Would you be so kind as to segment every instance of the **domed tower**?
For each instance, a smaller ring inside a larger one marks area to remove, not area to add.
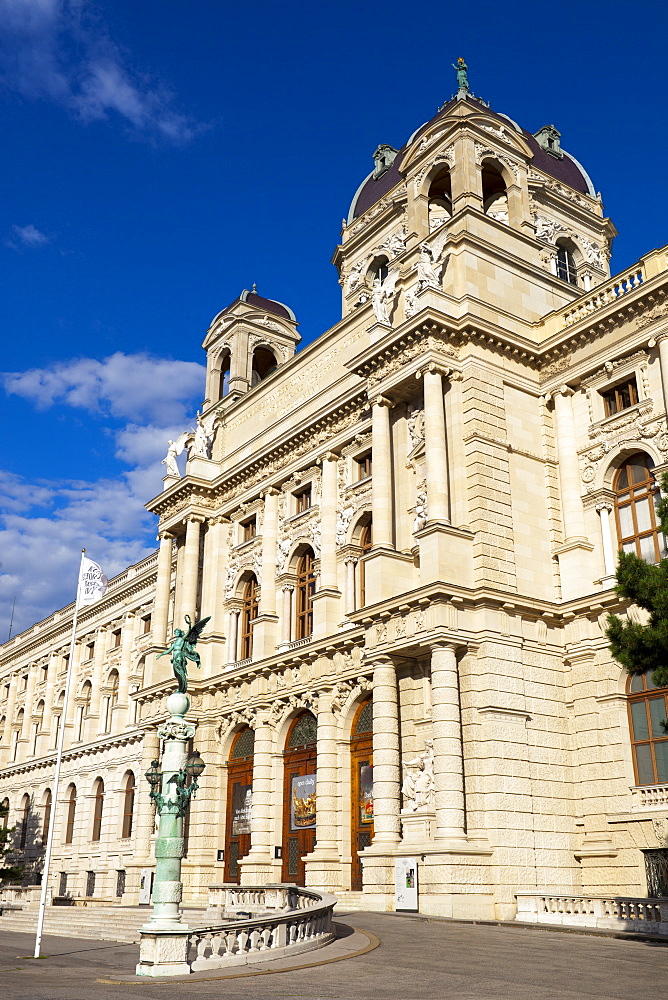
[[[265,378],[294,355],[300,337],[294,312],[286,304],[258,295],[255,283],[250,291],[245,288],[238,298],[224,309],[213,319],[203,344],[207,354],[207,373],[205,410],[225,399],[233,401]]]
[[[491,311],[490,318],[512,312],[512,326],[531,324],[609,278],[609,247],[617,231],[604,215],[600,198],[582,166],[561,147],[561,133],[551,124],[533,134],[475,97],[460,83],[458,93],[443,105],[436,116],[416,130],[400,149],[381,144],[374,154],[374,168],[355,193],[334,259],[340,274],[344,316],[372,301],[379,321],[396,327],[426,304],[426,289],[439,300],[429,303],[451,316],[461,316],[475,300]]]

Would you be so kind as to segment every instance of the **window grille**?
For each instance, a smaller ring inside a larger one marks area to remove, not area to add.
[[[239,733],[235,740],[230,759],[234,760],[252,756],[254,752],[254,743],[255,733],[252,728],[246,728]]]
[[[668,896],[668,849],[657,849],[655,850],[644,850],[645,865],[647,884],[647,893],[649,897],[655,898]]]
[[[317,740],[317,720],[310,712],[306,712],[297,718],[290,732],[287,749],[293,749],[297,747],[315,744]]]
[[[59,872],[59,882],[58,895],[62,897],[67,895],[67,889],[68,873],[64,872]]]
[[[117,898],[121,898],[125,892],[126,882],[126,870],[117,870],[116,887],[115,894]]]
[[[87,871],[86,876],[86,888],[85,893],[86,897],[93,897],[95,893],[96,871]]]
[[[354,735],[358,735],[372,732],[373,708],[373,704],[370,698],[363,706],[357,717],[354,731]]]

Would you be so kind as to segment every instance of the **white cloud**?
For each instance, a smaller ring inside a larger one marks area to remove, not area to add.
[[[5,242],[11,249],[31,249],[42,246],[49,243],[51,239],[30,223],[29,225],[21,226],[14,225],[12,228],[13,237]]]
[[[5,514],[0,523],[0,641],[4,641],[3,622],[9,622],[13,597],[17,596],[14,634],[72,601],[79,553],[84,546],[110,577],[155,548],[155,518],[144,509],[145,502],[161,491],[167,440],[194,425],[194,411],[204,392],[204,367],[198,364],[119,352],[101,361],[85,358],[20,373],[5,373],[2,378],[6,392],[22,396],[40,410],[57,405],[82,409],[95,416],[109,432],[115,448],[115,458],[127,467],[115,478],[31,482],[14,474],[0,471],[0,507]]]
[[[202,127],[174,107],[173,95],[165,88],[132,71],[89,0],[0,0],[0,64],[4,86],[31,99],[48,99],[68,108],[86,122],[107,118],[110,112],[115,112],[137,132],[177,143],[188,142]]]
[[[169,425],[185,419],[193,396],[204,390],[204,366],[194,362],[175,361],[143,354],[126,354],[118,352],[102,360],[87,358],[76,359],[42,369],[33,369],[18,373],[3,373],[1,377],[6,392],[24,397],[40,409],[60,403],[94,413],[107,414],[135,422],[143,421]]]

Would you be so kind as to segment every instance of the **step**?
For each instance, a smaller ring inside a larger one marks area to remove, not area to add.
[[[100,940],[109,940],[131,943],[139,940],[139,928],[149,920],[151,915],[151,908],[109,907],[46,907],[43,933],[69,937],[79,937]],[[26,910],[12,911],[0,916],[0,931],[14,931],[28,933],[36,930],[38,910]],[[200,923],[204,914],[204,909],[186,909],[184,913],[184,923],[192,925]]]

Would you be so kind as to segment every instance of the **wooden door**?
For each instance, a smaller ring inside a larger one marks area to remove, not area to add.
[[[309,712],[304,712],[293,721],[287,736],[284,757],[283,835],[282,840],[282,881],[293,882],[300,886],[305,885],[305,866],[302,858],[313,850],[315,843],[316,794],[315,781],[317,758],[316,745],[317,723],[315,717]]]
[[[353,723],[351,742],[351,842],[352,853],[351,890],[361,891],[363,886],[363,875],[362,864],[358,852],[370,845],[373,837],[373,768],[372,745],[372,702],[369,698],[359,707]]]
[[[254,730],[247,728],[240,731],[235,738],[228,762],[224,881],[239,883],[240,875],[238,861],[249,853],[251,842],[250,829],[252,797]]]

